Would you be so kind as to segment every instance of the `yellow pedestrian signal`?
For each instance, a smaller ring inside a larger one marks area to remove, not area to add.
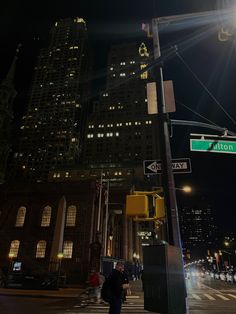
[[[147,218],[148,216],[148,197],[145,195],[127,195],[126,198],[126,215],[130,217],[143,217]]]
[[[164,218],[165,216],[165,209],[164,198],[156,198],[155,201],[155,218]]]

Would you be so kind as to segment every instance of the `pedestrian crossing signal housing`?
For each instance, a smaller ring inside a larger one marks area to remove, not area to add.
[[[145,195],[127,195],[126,198],[126,215],[130,217],[142,217],[147,218],[149,214],[148,213],[148,197]]]
[[[165,216],[165,207],[164,198],[156,198],[155,201],[155,218],[159,219],[160,218],[164,218]]]

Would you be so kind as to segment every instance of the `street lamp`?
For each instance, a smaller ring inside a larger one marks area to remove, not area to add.
[[[15,254],[10,252],[8,255],[9,259],[9,265],[8,272],[10,272],[12,265],[12,261],[15,256]]]
[[[229,247],[230,243],[227,241],[224,242],[225,247]]]
[[[58,273],[57,284],[57,288],[59,288],[60,277],[61,271],[61,263],[64,256],[63,252],[59,252],[57,255],[59,265],[58,263]]]

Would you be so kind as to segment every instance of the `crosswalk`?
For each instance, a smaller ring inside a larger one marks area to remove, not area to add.
[[[188,294],[188,299],[194,299],[200,301],[208,300],[213,301],[221,300],[222,301],[229,301],[236,300],[236,295],[227,293],[221,294],[216,293],[212,294],[204,293],[206,294],[201,294],[191,293],[193,294]]]
[[[127,300],[122,306],[122,314],[143,314],[152,313],[144,310],[143,300],[138,296],[132,295],[134,296],[129,296],[128,295]],[[108,313],[109,309],[109,308],[108,304],[90,304],[85,307],[86,308],[81,307],[81,305],[74,305],[74,310],[75,308],[79,311],[76,313],[84,314],[93,313],[100,314],[105,313],[103,314]]]
[[[212,294],[206,293],[189,293],[188,295],[188,299],[191,304],[191,300],[196,300],[200,302],[203,301],[215,302],[220,301],[235,301],[236,303],[236,294],[228,293],[210,293]],[[142,314],[153,313],[144,310],[143,299],[138,296],[132,295],[134,296],[129,296],[125,304],[122,305],[122,314]],[[78,304],[73,306],[76,314],[78,313],[81,314],[88,314],[88,313],[92,314],[96,313],[97,314],[104,314],[108,313],[109,309],[109,308],[108,304],[88,304],[85,308],[82,304]]]

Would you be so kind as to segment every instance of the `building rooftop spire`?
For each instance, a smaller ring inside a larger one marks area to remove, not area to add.
[[[15,55],[11,65],[5,79],[3,80],[9,82],[13,82],[15,74],[15,72],[16,62],[18,58],[18,54],[22,45],[20,42],[17,47]]]

